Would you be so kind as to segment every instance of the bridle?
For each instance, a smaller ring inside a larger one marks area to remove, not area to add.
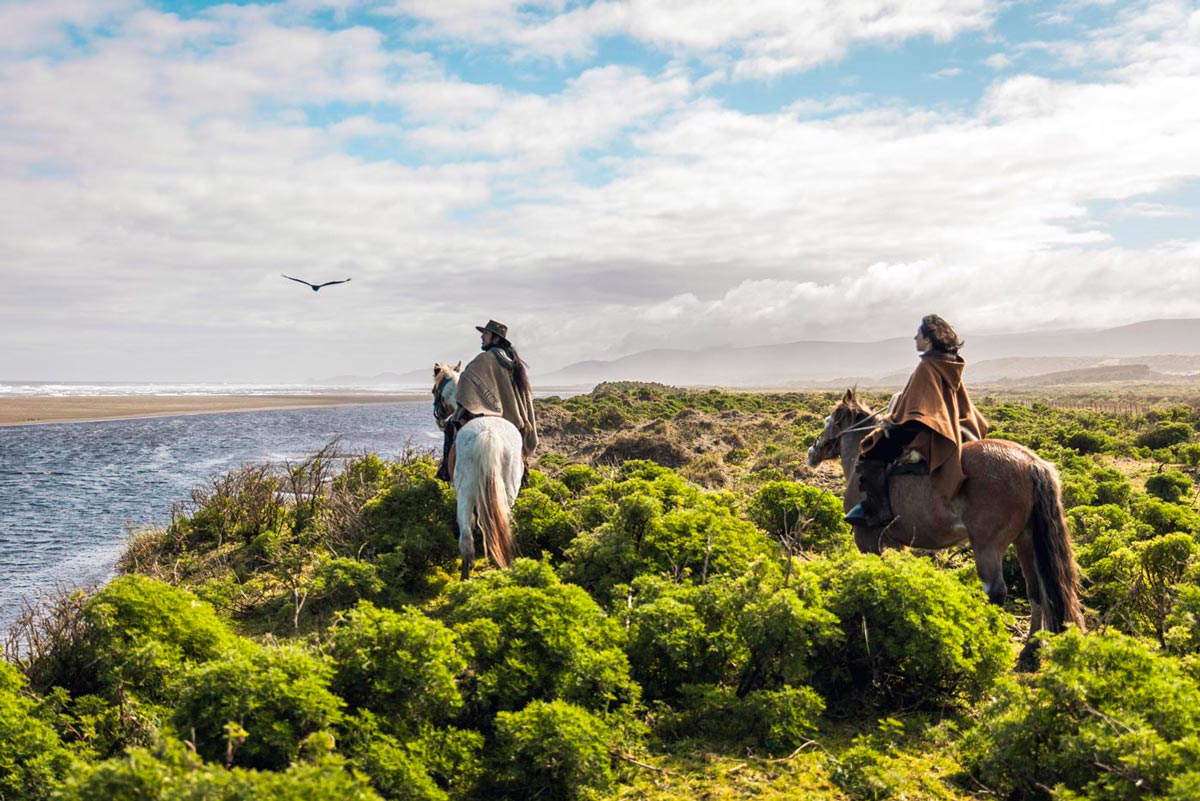
[[[830,426],[831,422],[842,416],[842,410],[835,410],[833,414],[826,418],[826,426],[812,447],[813,450],[821,450],[840,439],[845,434],[871,430],[876,427],[875,419],[886,412],[886,408],[872,413],[862,412],[845,407],[845,411],[849,411],[853,415],[849,427],[838,430],[834,434]]]
[[[446,389],[453,381],[452,375],[444,374],[442,380],[437,383],[432,390],[434,396],[433,401],[435,420],[439,428],[444,430],[446,424],[453,410],[447,409],[447,405],[443,399],[443,395]]]

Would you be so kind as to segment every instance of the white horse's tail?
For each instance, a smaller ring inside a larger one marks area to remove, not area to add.
[[[509,507],[503,485],[498,462],[488,471],[477,496],[475,509],[476,517],[482,533],[486,555],[501,569],[509,568],[513,560],[515,550],[510,522]]]
[[[460,548],[464,561],[464,576],[474,559],[471,532],[472,522],[481,530],[485,553],[500,568],[508,568],[515,557],[515,548],[510,519],[510,508],[519,490],[522,469],[520,432],[510,423],[499,416],[473,419],[460,431],[456,441],[458,456],[455,468],[455,481],[460,529]]]

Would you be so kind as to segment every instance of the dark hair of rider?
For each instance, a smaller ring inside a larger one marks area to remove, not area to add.
[[[951,325],[937,314],[929,314],[922,319],[920,330],[931,342],[936,351],[957,355],[959,350],[964,344],[958,337]]]
[[[519,393],[532,396],[532,392],[526,362],[521,358],[516,349],[511,342],[503,338],[499,338],[498,341],[501,346],[506,349],[511,356],[514,363],[513,372],[513,380],[514,386]]]

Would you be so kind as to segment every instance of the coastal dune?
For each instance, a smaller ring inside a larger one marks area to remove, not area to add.
[[[343,394],[318,394],[314,395],[233,395],[75,396],[52,397],[42,396],[0,397],[0,426],[92,421],[190,414],[200,414],[243,411],[402,402],[427,399],[425,395]]]

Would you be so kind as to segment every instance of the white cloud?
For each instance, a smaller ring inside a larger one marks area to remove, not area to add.
[[[141,5],[140,0],[27,0],[23,2],[11,2],[0,6],[0,51],[35,52],[43,48],[64,45],[70,41],[70,28],[88,31]]]
[[[899,41],[925,35],[944,42],[966,31],[987,28],[997,11],[995,0],[844,0],[835,4],[813,0],[744,0],[735,4],[719,0],[602,0],[570,7],[558,0],[470,0],[453,4],[428,0],[395,0],[391,11],[423,21],[431,37],[445,37],[467,42],[504,46],[561,60],[591,55],[598,39],[623,35],[676,54],[724,59],[731,51],[734,77],[745,79],[782,75],[840,59],[854,42]]]
[[[997,71],[1001,71],[1011,67],[1014,63],[1010,57],[1003,53],[996,53],[984,59],[983,63],[990,68]]]
[[[1200,95],[1200,17],[1147,6],[1135,34],[1105,33],[1113,43],[1076,53],[1107,69],[1086,82],[1026,73],[997,80],[973,110],[934,111],[893,100],[881,108],[866,94],[798,100],[779,112],[751,114],[721,105],[676,63],[657,73],[614,65],[581,68],[555,90],[536,92],[460,79],[437,53],[391,49],[382,32],[362,26],[327,32],[289,20],[308,0],[281,9],[223,7],[196,20],[143,10],[70,59],[8,59],[0,73],[0,339],[40,344],[0,351],[0,374],[147,376],[299,377],[410,366],[475,348],[472,320],[503,319],[539,368],[630,348],[775,341],[835,333],[873,339],[908,331],[915,315],[937,310],[967,331],[1128,322],[1145,317],[1200,315],[1196,242],[1129,248],[1088,212],[1100,200],[1132,219],[1175,213],[1153,196],[1200,177],[1200,107],[1182,100]],[[713,6],[628,3],[587,8],[641,14],[642,38],[673,50],[731,52],[730,71],[769,31],[784,43],[801,28],[780,6],[760,5],[761,18],[731,18],[730,29],[670,35],[669,20],[698,23]],[[565,5],[544,4],[528,19],[500,0],[476,6],[476,19],[515,20],[514,36],[577,23],[585,42],[599,26]],[[280,271],[315,278],[354,276],[344,292],[314,295],[279,278]],[[895,29],[851,10],[834,43]],[[431,25],[442,24],[433,3],[420,7]],[[324,107],[343,101],[354,108],[343,116]],[[798,57],[784,45],[766,58]],[[1148,264],[1162,280],[1143,280]]]

